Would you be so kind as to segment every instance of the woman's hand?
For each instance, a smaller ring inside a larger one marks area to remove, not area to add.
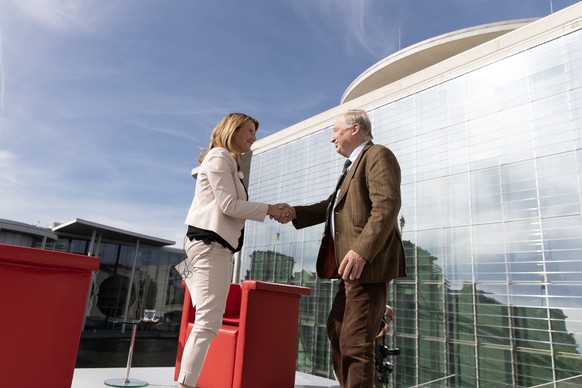
[[[287,223],[296,217],[295,210],[293,207],[285,203],[280,203],[273,205],[268,205],[268,209],[267,213],[270,217],[270,218],[275,220],[283,224]]]

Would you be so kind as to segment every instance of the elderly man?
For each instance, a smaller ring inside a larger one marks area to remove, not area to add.
[[[400,190],[400,168],[395,156],[388,148],[373,143],[370,119],[366,112],[361,110],[351,110],[338,117],[334,124],[331,139],[338,153],[347,158],[334,192],[324,201],[308,206],[296,206],[292,215],[294,226],[298,229],[325,222],[325,229],[316,264],[318,276],[325,279],[341,279],[328,317],[327,330],[331,345],[333,367],[341,387],[374,387],[375,375],[374,343],[386,305],[388,283],[394,278],[406,276],[404,254],[397,218],[401,203]]]

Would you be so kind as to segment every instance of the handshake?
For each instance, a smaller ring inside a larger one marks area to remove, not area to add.
[[[273,205],[268,205],[268,209],[267,213],[270,217],[270,219],[273,219],[282,224],[285,224],[292,220],[296,218],[295,209],[291,206],[285,203],[281,203]]]

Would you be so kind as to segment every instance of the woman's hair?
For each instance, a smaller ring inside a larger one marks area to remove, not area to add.
[[[355,124],[359,124],[361,130],[363,135],[369,139],[373,139],[371,124],[368,114],[364,111],[359,109],[352,109],[343,114],[347,125],[350,126]]]
[[[259,127],[259,122],[252,117],[241,113],[230,113],[225,116],[215,127],[212,132],[210,139],[210,143],[208,147],[200,156],[198,160],[201,164],[206,155],[212,148],[219,147],[225,148],[227,150],[232,154],[236,160],[240,154],[232,149],[232,139],[235,132],[240,128],[250,122],[254,123],[256,131]]]

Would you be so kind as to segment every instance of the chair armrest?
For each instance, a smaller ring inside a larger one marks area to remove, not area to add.
[[[267,282],[252,280],[246,280],[242,282],[242,286],[243,290],[255,290],[260,291],[281,293],[297,295],[310,295],[311,291],[310,288],[303,287],[277,283]]]

